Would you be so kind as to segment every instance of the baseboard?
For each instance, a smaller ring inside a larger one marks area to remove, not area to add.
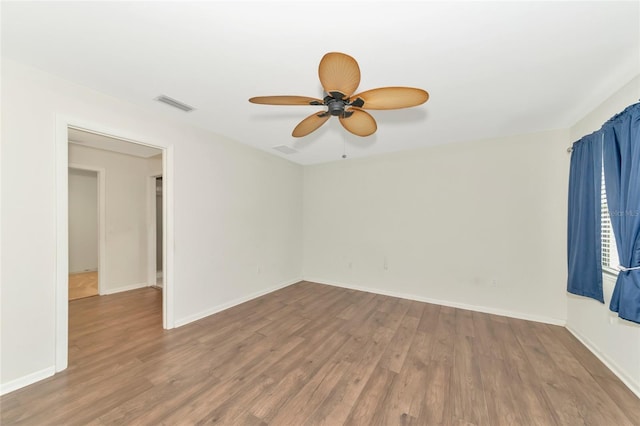
[[[640,383],[637,383],[633,378],[629,376],[610,358],[599,350],[595,344],[590,340],[571,327],[567,325],[566,329],[574,336],[598,358],[602,362],[640,399]]]
[[[281,283],[275,286],[251,294],[216,306],[200,312],[175,321],[175,327],[179,327],[206,317],[240,304],[262,296],[280,289],[284,288],[302,281],[301,279],[296,279]]]
[[[104,290],[101,294],[102,295],[108,295],[121,292],[133,290],[146,287],[150,286],[146,283],[140,283],[136,284],[128,285]]]
[[[494,308],[436,299],[428,298],[420,296],[383,290],[379,289],[359,286],[327,280],[315,278],[304,278],[305,281],[345,288],[399,298],[451,307],[473,311],[520,319],[544,323],[553,325],[566,326],[565,320],[542,316],[533,315]]]
[[[98,269],[85,269],[87,270],[73,271],[69,271],[68,274],[70,275],[86,273],[94,272],[98,272]]]
[[[4,395],[42,380],[52,376],[55,374],[55,366],[51,366],[42,370],[32,373],[4,384],[0,384],[0,395]]]

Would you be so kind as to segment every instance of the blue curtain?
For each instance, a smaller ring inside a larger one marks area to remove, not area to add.
[[[640,103],[632,105],[606,123],[601,130],[604,134],[603,153],[606,191],[613,232],[616,240],[621,272],[618,276],[610,305],[611,310],[618,313],[621,318],[640,323]]]
[[[573,145],[570,167],[569,188],[568,223],[568,278],[567,289],[570,293],[593,298],[603,303],[601,252],[601,196],[602,150],[602,135],[597,132],[584,137]]]

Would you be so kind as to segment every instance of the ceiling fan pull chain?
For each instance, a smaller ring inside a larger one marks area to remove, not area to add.
[[[347,158],[346,151],[346,138],[343,132],[342,136],[343,142],[343,153],[342,158],[345,159]]]

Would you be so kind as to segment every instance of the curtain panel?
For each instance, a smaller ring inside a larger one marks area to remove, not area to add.
[[[640,323],[640,103],[632,105],[603,125],[603,156],[606,191],[611,223],[616,242],[620,263],[619,272],[609,309],[618,313],[621,318]]]
[[[602,151],[602,137],[599,131],[581,139],[573,144],[570,167],[568,210],[568,277],[567,290],[571,293],[592,298],[604,303],[602,283],[601,246],[601,195]]]

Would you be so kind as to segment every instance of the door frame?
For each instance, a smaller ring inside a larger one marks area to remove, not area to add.
[[[147,227],[148,229],[147,234],[148,238],[147,283],[150,286],[155,286],[157,282],[157,273],[156,250],[157,237],[156,226],[156,211],[157,207],[156,202],[156,179],[164,176],[161,174],[153,174],[148,176],[147,189]],[[165,254],[163,249],[163,288],[164,286],[164,268]],[[165,181],[163,177],[163,204],[164,202],[164,191]],[[164,221],[164,210],[163,212],[163,223]]]
[[[91,122],[79,118],[56,114],[55,119],[55,219],[56,229],[55,326],[55,368],[56,372],[66,369],[68,365],[68,205],[68,129],[73,128],[155,148],[162,151],[163,179],[163,236],[164,267],[163,306],[163,329],[175,328],[174,309],[174,287],[173,282],[174,260],[174,215],[173,178],[174,144],[164,146],[153,143],[146,142],[147,138],[125,129],[114,129],[99,123]]]
[[[106,192],[105,194],[106,170],[103,168],[75,163],[69,163],[68,169],[72,169],[90,171],[97,173],[97,192],[98,206],[97,205],[98,220],[98,294],[103,295],[103,285],[106,275],[106,226],[105,222],[106,214]]]

